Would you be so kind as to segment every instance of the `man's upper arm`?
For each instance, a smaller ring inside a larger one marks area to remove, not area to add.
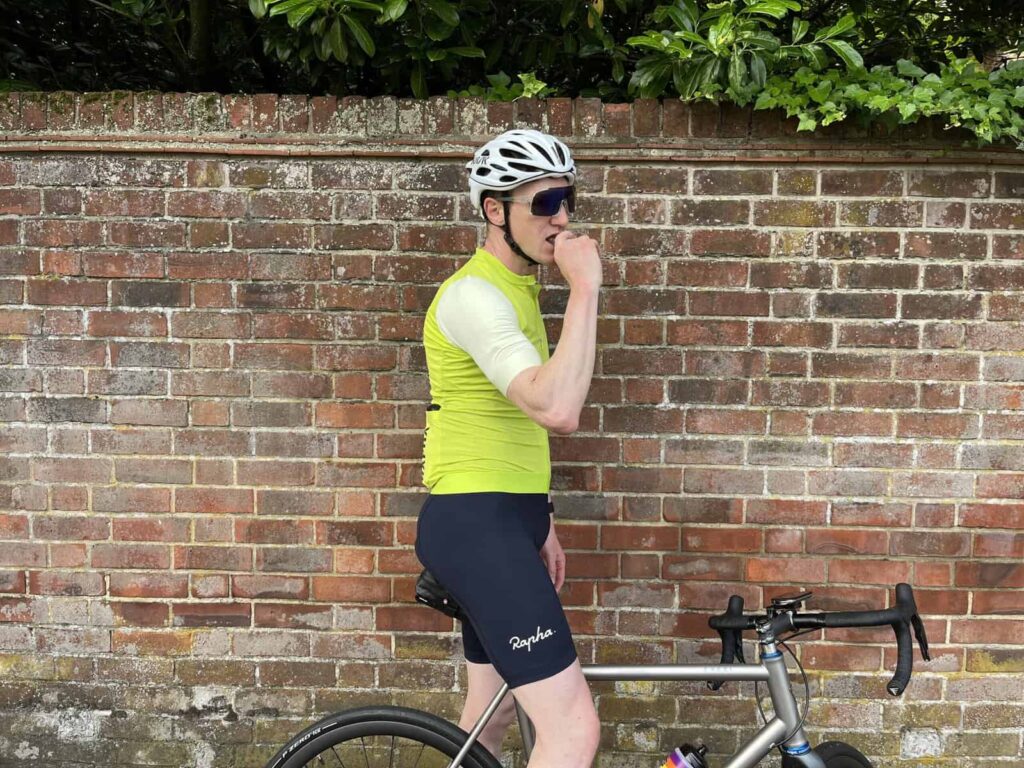
[[[542,364],[541,356],[520,328],[515,309],[509,299],[497,288],[484,279],[470,276],[460,279],[447,288],[439,301],[436,314],[439,329],[450,342],[467,352],[488,379],[503,395],[507,395],[512,380],[525,370]]]

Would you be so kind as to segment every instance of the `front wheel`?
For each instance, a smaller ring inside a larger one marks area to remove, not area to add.
[[[399,707],[379,706],[350,710],[332,715],[311,726],[289,741],[268,764],[266,768],[324,768],[354,766],[365,768],[445,768],[458,753],[467,738],[466,733],[448,721],[422,711]],[[493,756],[478,742],[471,749],[461,764],[467,768],[502,768]]]
[[[873,768],[872,763],[857,749],[843,742],[834,741],[822,743],[813,750],[822,760],[827,768]],[[782,762],[783,768],[801,768],[805,764],[798,757],[785,755]]]

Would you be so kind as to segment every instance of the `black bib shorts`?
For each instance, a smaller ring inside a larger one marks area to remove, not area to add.
[[[571,665],[578,658],[565,614],[539,552],[549,534],[550,520],[547,495],[489,492],[429,496],[419,514],[416,548],[418,558],[456,600],[469,620],[462,622],[463,644],[467,661],[493,665],[504,680],[513,688],[551,677]]]

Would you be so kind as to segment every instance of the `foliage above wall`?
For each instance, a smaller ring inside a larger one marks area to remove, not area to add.
[[[14,22],[0,31],[0,88],[11,90],[108,90],[116,88],[236,92],[281,92],[417,96],[456,93],[501,100],[543,95],[596,96],[611,102],[642,96],[722,101],[786,110],[806,130],[849,118],[892,124],[936,115],[974,132],[980,141],[1021,140],[1024,88],[1017,58],[1024,45],[1024,5],[1016,0],[808,0],[725,0],[721,2],[625,0],[521,0],[511,4],[480,0],[147,0],[45,0],[35,3],[0,0],[0,13]]]

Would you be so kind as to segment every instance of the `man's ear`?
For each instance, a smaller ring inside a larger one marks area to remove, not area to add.
[[[483,199],[482,205],[485,218],[488,223],[500,227],[504,226],[504,208],[499,201],[489,196]]]

